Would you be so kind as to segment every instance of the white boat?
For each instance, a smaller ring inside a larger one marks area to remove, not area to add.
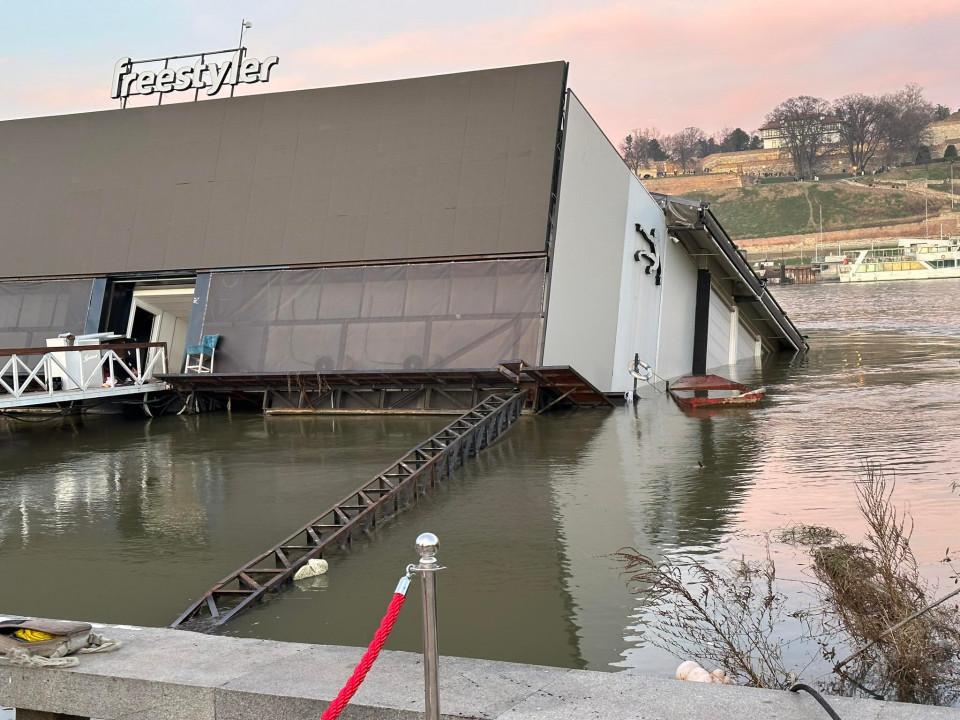
[[[821,267],[821,279],[845,282],[863,282],[899,280],[950,278],[960,278],[960,239],[909,238],[898,241],[897,247],[849,251],[833,256],[826,257]]]

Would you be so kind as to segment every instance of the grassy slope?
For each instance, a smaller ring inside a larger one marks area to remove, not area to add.
[[[927,178],[931,181],[950,179],[950,162],[938,162],[925,165],[920,165],[897,168],[875,176],[875,180],[880,181],[915,180]],[[954,178],[960,177],[960,162],[954,170]],[[860,179],[865,182],[869,182],[872,177],[868,176]]]
[[[943,192],[950,192],[951,187],[950,178],[951,171],[949,162],[940,162],[927,165],[910,166],[893,170],[874,177],[867,176],[856,180],[865,185],[872,185],[874,181],[879,182],[916,181],[926,179],[930,181],[926,184],[929,188]],[[960,195],[960,161],[955,161],[956,165],[953,171],[954,177],[954,191]]]
[[[699,193],[699,197],[710,202],[713,210],[729,233],[736,239],[810,233],[819,229],[818,202],[822,204],[824,231],[877,226],[923,218],[925,202],[920,195],[897,190],[861,187],[847,183],[829,183],[786,183]],[[928,201],[930,214],[937,213],[943,202],[932,198]]]

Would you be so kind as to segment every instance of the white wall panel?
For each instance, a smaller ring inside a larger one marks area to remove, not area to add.
[[[666,228],[663,212],[639,181],[631,174],[628,179],[629,188],[626,224],[623,233],[623,253],[620,289],[620,310],[611,389],[620,393],[633,387],[633,379],[628,370],[637,354],[642,362],[654,365],[656,360],[659,321],[663,286],[656,284],[657,264],[651,266],[650,273],[645,272],[648,264],[645,260],[637,261],[634,254],[638,251],[648,254],[659,263],[662,259]],[[638,223],[654,243],[655,248],[653,252],[637,231]]]
[[[638,250],[660,259],[666,228],[661,208],[623,163],[615,149],[574,95],[570,94],[569,101],[555,245],[551,274],[543,363],[571,365],[603,391],[624,392],[634,383],[628,371],[635,353],[648,364],[655,364],[662,286],[656,285],[656,266],[647,274],[647,262],[633,259]],[[654,253],[636,230],[638,223],[655,243]]]
[[[730,361],[730,348],[732,313],[727,305],[717,292],[716,288],[711,288],[708,330],[707,359],[707,369],[729,365]]]
[[[737,348],[737,357],[738,361],[755,357],[756,353],[756,337],[752,330],[746,326],[742,320],[738,323]]]
[[[554,253],[552,262],[543,359],[544,365],[571,365],[601,390],[610,390],[617,331],[624,252],[624,229],[628,203],[630,173],[605,136],[576,98],[570,93],[569,98]]]
[[[663,274],[663,304],[660,321],[660,340],[656,371],[662,377],[667,379],[689,374],[692,369],[697,277],[697,267],[682,245],[669,241],[664,243]]]

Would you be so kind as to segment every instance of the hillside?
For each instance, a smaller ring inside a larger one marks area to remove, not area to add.
[[[834,182],[810,183],[790,182],[694,193],[688,196],[710,202],[711,208],[734,239],[773,237],[816,232],[819,228],[819,205],[822,205],[824,231],[874,227],[924,219],[924,198],[921,194],[898,189],[865,187],[851,182]],[[949,203],[942,198],[933,196],[928,199],[928,213],[933,216]]]

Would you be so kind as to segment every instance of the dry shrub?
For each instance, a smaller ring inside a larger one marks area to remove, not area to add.
[[[909,514],[898,510],[892,501],[895,485],[878,466],[865,462],[857,486],[859,509],[867,524],[867,533],[863,545],[845,544],[819,548],[812,552],[814,573],[822,586],[828,614],[833,616],[843,634],[842,643],[854,648],[867,648],[845,671],[857,684],[872,687],[875,692],[901,701],[930,704],[948,704],[960,697],[958,651],[960,647],[960,622],[955,606],[943,605],[924,611],[934,600],[934,589],[921,576],[910,542],[914,524]],[[919,613],[918,617],[891,631],[899,623]]]
[[[684,659],[695,659],[705,667],[723,667],[735,681],[757,687],[787,688],[795,677],[784,664],[782,649],[792,642],[803,641],[819,645],[825,659],[836,662],[837,646],[858,651],[833,665],[836,679],[825,684],[833,691],[851,695],[862,690],[876,697],[926,704],[950,704],[960,698],[960,616],[956,605],[943,602],[960,593],[960,588],[935,600],[935,588],[922,578],[910,542],[913,529],[912,518],[892,504],[895,485],[878,466],[864,462],[857,488],[859,509],[868,529],[863,544],[848,544],[838,532],[817,526],[796,526],[785,530],[777,539],[810,547],[815,585],[823,603],[800,612],[788,613],[785,596],[776,589],[776,568],[769,554],[760,562],[739,561],[717,570],[692,557],[657,561],[630,548],[616,553],[636,591],[648,598],[653,622],[648,627],[650,642]],[[787,618],[802,619],[809,628],[804,636],[786,641],[782,635]],[[960,583],[960,575],[951,563],[954,581]]]
[[[694,659],[707,668],[722,667],[734,681],[764,688],[787,688],[791,682],[783,661],[782,650],[787,643],[777,633],[786,614],[785,597],[775,589],[776,567],[769,555],[762,562],[749,562],[742,559],[721,570],[711,569],[698,560],[688,557],[658,562],[632,548],[623,548],[616,554],[635,589],[649,600],[655,621],[649,628],[651,642],[683,659]]]
[[[798,546],[818,547],[836,542],[843,539],[843,535],[834,529],[826,526],[803,524],[796,524],[779,529],[774,537],[778,542]]]

